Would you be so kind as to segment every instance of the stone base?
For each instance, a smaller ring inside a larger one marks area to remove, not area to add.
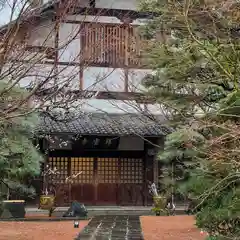
[[[89,224],[84,229],[79,235],[76,239],[77,240],[87,239],[118,240],[143,240],[143,238],[139,216],[95,216],[97,217],[93,217]]]
[[[126,206],[127,207],[117,206],[86,206],[86,208],[88,212],[88,217],[99,216],[107,216],[105,215],[112,216],[116,215],[119,216],[127,216],[125,215],[132,216],[136,216],[134,215],[141,216],[153,216],[156,214],[150,209],[154,208],[152,206],[148,207]],[[26,214],[29,215],[33,216],[46,215],[48,214],[48,211],[35,208],[26,208]],[[58,217],[62,217],[64,213],[68,210],[68,207],[59,207],[57,208],[56,208],[52,215],[53,216]],[[185,214],[185,209],[182,205],[181,207],[177,208],[175,212],[176,215],[180,215]]]

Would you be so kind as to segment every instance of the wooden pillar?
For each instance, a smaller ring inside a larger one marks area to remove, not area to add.
[[[153,172],[154,170],[153,175],[154,182],[156,185],[158,189],[159,187],[159,179],[160,173],[159,169],[160,165],[159,164],[158,153],[163,149],[164,145],[164,137],[162,137],[157,140],[156,144],[158,147],[158,149],[156,149],[156,152],[153,159]]]
[[[158,153],[163,145],[163,138],[159,139],[155,138],[147,138],[145,142],[145,154],[146,168],[145,172],[146,176],[145,180],[146,184],[145,195],[145,203],[144,205],[153,203],[152,202],[152,198],[149,194],[149,192],[148,185],[151,183],[155,183],[158,188],[159,178],[159,168]]]
[[[72,187],[71,189],[72,183],[70,182],[67,183],[68,187],[68,203],[69,205],[72,201]],[[68,170],[67,169],[68,173],[69,174],[67,175],[72,177],[71,160],[72,162],[71,157],[68,157],[68,162],[67,166]]]
[[[129,91],[129,64],[130,50],[130,46],[132,38],[131,40],[130,37],[130,27],[131,29],[130,23],[132,23],[133,19],[132,19],[127,16],[123,16],[123,17],[124,18],[120,19],[125,27],[125,51],[124,68],[124,91],[127,92]]]
[[[96,205],[98,198],[98,181],[97,176],[98,178],[97,173],[97,169],[98,159],[96,158],[94,158],[94,196],[93,205]]]
[[[148,205],[150,200],[149,191],[148,186],[149,188],[149,184],[153,182],[153,158],[151,155],[151,150],[153,147],[149,139],[147,137],[144,144],[145,159],[144,170],[144,187],[145,185],[144,194],[144,204],[145,206]]]
[[[42,142],[42,146],[44,153],[44,162],[42,163],[41,170],[41,174],[45,171],[46,167],[49,162],[49,143],[45,138],[41,141],[44,141]],[[42,174],[42,186],[41,186],[43,191],[44,189],[45,191],[46,185],[46,184],[44,180],[44,176]]]
[[[155,156],[153,158],[153,181],[156,185],[158,187],[159,178],[158,165],[158,161],[156,153]]]
[[[143,205],[146,206],[147,204],[147,200],[148,188],[147,173],[147,154],[146,150],[147,148],[145,142],[144,143],[144,152],[143,167],[143,196],[144,194]]]
[[[122,158],[118,157],[118,163],[117,178],[117,202],[116,200],[117,204],[117,205],[121,205],[122,203],[122,195],[120,191],[122,190],[120,190],[121,184],[121,159]]]

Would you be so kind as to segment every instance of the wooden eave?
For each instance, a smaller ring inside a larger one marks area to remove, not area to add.
[[[69,8],[67,12],[68,13],[73,15],[80,14],[90,15],[97,16],[108,16],[115,17],[121,20],[122,18],[127,17],[133,20],[137,19],[138,18],[143,18],[150,19],[155,15],[154,13],[146,12],[140,12],[132,10],[111,9],[103,8],[94,8],[80,7],[76,7],[73,9]],[[18,23],[20,28],[26,25],[28,25],[34,23],[38,23],[44,20],[52,18],[50,19],[55,19],[58,15],[57,11],[55,10],[63,8],[63,5],[62,7],[58,1],[57,3],[37,9],[34,12],[34,9],[32,13],[29,17],[28,15],[24,16],[20,19],[15,20],[5,25],[0,28],[0,34],[4,34],[9,28],[10,24],[14,27],[16,23]]]

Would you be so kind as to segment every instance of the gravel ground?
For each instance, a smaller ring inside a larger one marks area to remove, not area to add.
[[[79,234],[82,229],[88,224],[88,221],[82,221],[81,219],[79,228],[73,228],[73,221],[53,222],[0,222],[0,240],[72,240],[76,238]],[[199,229],[194,226],[194,217],[190,216],[178,216],[162,217],[148,216],[140,217],[141,221],[142,229],[144,237],[144,240],[205,240],[206,235],[201,234]]]
[[[144,240],[204,240],[206,237],[206,235],[201,234],[199,229],[196,228],[195,223],[194,217],[190,216],[171,216],[167,217],[147,216],[142,216],[144,217],[140,217],[141,221],[142,228],[144,235]]]
[[[88,221],[79,221],[79,228],[73,228],[73,221],[63,221],[61,222],[0,222],[0,240],[73,240],[79,233],[88,223]]]

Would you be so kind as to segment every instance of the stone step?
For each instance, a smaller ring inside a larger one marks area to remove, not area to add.
[[[89,239],[102,240],[124,240],[122,239],[131,240],[143,240],[142,232],[141,227],[139,216],[126,216],[128,215],[122,216],[108,216],[105,215],[101,216],[97,216],[93,217],[89,224],[81,231],[76,239],[77,240]]]
[[[120,215],[118,216],[125,215],[132,215],[132,216],[136,215],[140,216],[141,215],[155,215],[155,213],[151,211],[152,207],[138,207],[134,206],[124,207],[109,206],[103,207],[87,206],[88,213],[88,217],[107,215],[113,216],[116,215]],[[46,210],[39,209],[35,208],[26,208],[26,214],[29,216],[37,216],[48,215],[48,211]],[[67,211],[68,207],[59,207],[57,208],[56,208],[52,215],[56,217],[60,217]],[[180,206],[176,208],[175,214],[180,215],[184,214],[185,212],[185,208],[184,206]]]

